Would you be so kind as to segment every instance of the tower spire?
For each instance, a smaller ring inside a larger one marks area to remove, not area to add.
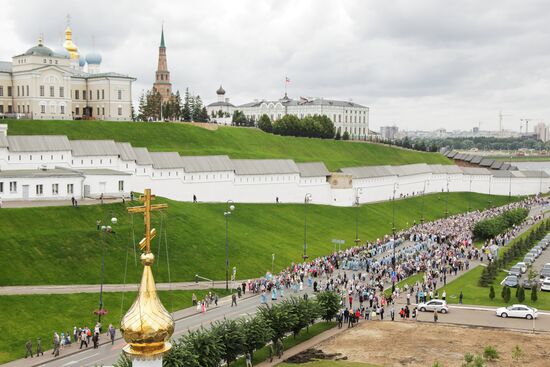
[[[164,33],[163,28],[163,24],[161,30],[161,35],[160,48],[165,48]]]

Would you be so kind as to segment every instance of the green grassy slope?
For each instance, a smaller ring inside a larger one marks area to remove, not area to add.
[[[89,293],[80,293],[78,294],[43,295],[6,296],[0,296],[0,307],[9,317],[0,317],[0,364],[25,356],[25,343],[30,337],[33,344],[33,352],[36,351],[36,338],[41,337],[43,349],[47,350],[52,348],[53,332],[72,332],[74,326],[81,327],[87,326],[93,329],[98,317],[92,313],[98,308],[99,294]],[[135,300],[136,292],[126,292],[123,297],[123,293],[104,293],[103,298],[108,314],[101,318],[105,333],[110,323],[118,327],[122,316],[129,308]],[[192,291],[161,291],[159,297],[169,312],[192,306]],[[198,298],[201,299],[209,292],[206,290],[194,291]],[[80,346],[73,343],[66,351],[73,351]],[[226,294],[225,290],[215,290],[220,297]],[[100,341],[104,341],[107,337],[102,333]],[[120,336],[118,329],[116,337]],[[62,350],[61,355],[67,353]]]
[[[439,164],[452,164],[452,161],[437,153],[427,153],[390,147],[376,144],[278,136],[265,133],[257,129],[245,128],[222,127],[215,131],[208,130],[187,124],[161,123],[141,123],[90,121],[37,121],[9,120],[9,135],[55,134],[67,135],[70,139],[111,139],[130,142],[133,146],[146,147],[153,151],[177,151],[183,155],[205,155],[226,154],[233,158],[290,158],[298,162],[323,161],[331,171],[349,166],[420,163]]]
[[[123,204],[108,204],[101,206],[24,208],[0,210],[0,243],[4,254],[0,258],[0,285],[67,284],[82,284],[99,283],[102,244],[95,220],[100,219],[106,222],[114,215],[119,219],[115,232],[107,237],[105,267],[106,283],[123,283],[126,253],[129,254],[127,282],[135,282],[140,278],[141,265],[135,264],[132,242],[132,217]],[[304,213],[303,204],[236,204],[236,210],[230,219],[229,232],[231,266],[237,266],[237,278],[257,277],[271,269],[271,254],[275,253],[275,268],[279,269],[301,258],[303,247]],[[169,206],[163,226],[168,236],[153,239],[153,252],[159,255],[159,242],[168,239],[172,281],[193,280],[196,273],[211,279],[225,279],[225,204],[199,204],[175,202],[159,198],[158,202],[168,202]],[[356,208],[309,205],[308,210],[308,255],[313,256],[325,255],[333,250],[332,239],[344,239],[349,247],[355,238],[355,224]],[[375,239],[391,232],[392,223],[392,202],[385,202],[360,206],[359,223],[359,238]],[[449,193],[449,214],[466,211],[470,200],[472,208],[481,208],[490,205],[502,205],[508,201],[508,196],[493,196],[465,193]],[[395,201],[397,229],[412,225],[414,220],[419,221],[422,197]],[[445,194],[432,194],[425,197],[426,221],[445,215]],[[168,281],[165,249],[163,245],[154,268],[156,281]],[[142,216],[134,217],[136,242],[141,239],[143,231]],[[160,214],[156,212],[153,217],[153,224],[161,234]]]

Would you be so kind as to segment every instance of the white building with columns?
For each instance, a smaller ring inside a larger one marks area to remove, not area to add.
[[[76,46],[72,41],[72,30],[68,26],[65,32],[65,41],[62,51],[55,52],[40,39],[36,46],[29,48],[26,52],[12,57],[12,62],[0,61],[0,114],[22,118],[50,120],[66,120],[83,118],[120,121],[127,121],[132,119],[132,83],[136,79],[123,74],[101,71],[101,55],[93,51],[85,57],[80,55]]]
[[[369,134],[369,107],[364,106],[350,101],[344,101],[321,98],[300,97],[299,99],[290,99],[285,92],[284,97],[278,100],[257,100],[244,104],[236,106],[230,103],[228,98],[225,97],[225,90],[221,87],[216,91],[218,98],[217,102],[212,103],[207,106],[207,110],[211,120],[221,124],[231,124],[231,118],[235,110],[242,111],[248,119],[251,119],[257,122],[261,116],[265,114],[273,121],[277,120],[288,114],[302,118],[315,115],[323,115],[328,117],[333,123],[337,131],[340,130],[341,135],[348,131],[351,139],[358,140],[365,140]]]

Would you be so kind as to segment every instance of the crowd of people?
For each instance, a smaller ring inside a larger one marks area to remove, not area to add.
[[[415,225],[392,235],[387,235],[380,239],[300,263],[294,263],[277,274],[267,273],[265,277],[241,283],[237,294],[233,294],[231,307],[237,306],[237,298],[248,291],[259,296],[260,302],[265,304],[283,297],[287,294],[302,294],[307,297],[306,287],[316,293],[325,289],[339,293],[341,309],[337,318],[339,327],[346,323],[351,328],[362,319],[395,319],[396,315],[396,300],[401,295],[405,296],[406,302],[397,312],[402,320],[417,319],[418,312],[411,299],[417,303],[440,297],[445,300],[446,293],[438,294],[438,285],[446,284],[448,277],[469,269],[472,262],[492,261],[491,246],[504,246],[520,232],[522,226],[517,226],[487,242],[479,248],[474,246],[472,229],[479,220],[494,217],[508,210],[521,207],[530,209],[535,206],[547,204],[542,197],[534,197],[510,204],[481,211],[474,211]],[[102,328],[99,322],[92,330],[87,327],[80,328],[74,327],[72,333],[55,333],[53,339],[54,349],[53,354],[58,356],[59,350],[78,342],[81,348],[87,348],[93,343],[94,349],[98,347]],[[198,312],[204,313],[212,305],[218,306],[218,295],[210,291],[201,301],[193,294],[192,301]],[[401,280],[422,272],[423,278],[410,287],[399,288],[397,285]],[[114,342],[116,330],[111,324],[106,335]],[[540,214],[527,218],[527,225],[541,218]],[[32,344],[30,340],[26,344],[28,354],[32,357]],[[43,354],[41,342],[38,338],[36,352]],[[458,297],[461,304],[463,296],[462,291]],[[437,322],[437,312],[433,319]]]

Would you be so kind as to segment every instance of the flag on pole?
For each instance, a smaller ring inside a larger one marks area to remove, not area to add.
[[[286,75],[285,77],[285,83],[290,84],[291,82],[291,81]]]

